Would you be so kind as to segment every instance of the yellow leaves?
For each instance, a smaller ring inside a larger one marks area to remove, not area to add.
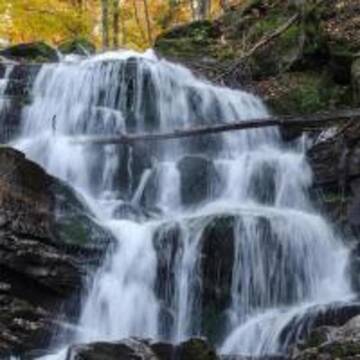
[[[100,0],[0,0],[0,38],[13,43],[40,40],[46,41],[55,45],[67,38],[84,37],[89,39],[99,46],[101,41],[101,11]],[[191,21],[192,15],[190,0],[140,0],[120,0],[119,27],[120,31],[119,38],[120,46],[142,49],[148,47],[148,36],[149,24],[153,40],[162,32],[178,24]],[[211,16],[216,18],[221,12],[221,0],[211,0]],[[149,23],[146,19],[145,3],[147,5],[149,14]],[[111,0],[108,5],[111,6]],[[229,3],[234,3],[230,0]]]
[[[12,0],[10,4],[7,0],[0,0],[0,9],[4,9],[9,19],[7,26],[0,24],[0,36],[11,42],[42,40],[57,44],[56,43],[66,38],[77,36],[85,36],[91,34],[94,24],[92,17],[87,11],[80,11],[73,6],[70,1],[56,0]]]

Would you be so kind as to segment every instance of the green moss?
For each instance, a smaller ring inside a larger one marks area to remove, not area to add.
[[[223,312],[219,312],[219,309],[213,304],[207,304],[202,311],[202,323],[201,325],[203,334],[208,338],[211,343],[214,343],[219,340],[219,332],[221,332],[221,329],[225,327],[226,321],[226,314]]]
[[[101,227],[94,221],[90,209],[82,202],[77,194],[68,186],[63,182],[55,178],[51,189],[55,196],[55,210],[54,208],[55,217],[53,225],[53,231],[56,239],[65,244],[80,246],[87,246],[105,248],[111,240],[111,234]]]
[[[156,41],[154,47],[161,55],[173,58],[180,58],[191,59],[204,56],[217,57],[218,53],[218,50],[223,48],[217,46],[217,40],[220,36],[219,29],[209,21],[197,21],[185,26],[180,26],[161,36]],[[231,52],[226,45],[225,49],[220,51],[220,58],[228,58]]]
[[[94,45],[88,40],[84,38],[77,38],[69,40],[68,40],[60,44],[58,48],[61,53],[64,54],[77,54],[82,55],[91,54],[95,53],[96,49]]]
[[[198,55],[195,51],[198,49],[199,45],[192,43],[191,39],[183,38],[185,39],[175,39],[177,40],[169,39],[163,39],[157,42],[155,46],[156,50],[163,55],[176,58],[187,57],[192,58]]]
[[[179,354],[179,358],[183,359],[194,360],[218,360],[215,350],[206,342],[202,339],[198,338],[192,338],[180,344],[178,348]]]
[[[41,42],[35,42],[33,43],[29,43],[16,45],[11,47],[7,48],[0,52],[0,56],[1,55],[15,59],[19,59],[24,60],[31,62],[41,62],[54,61],[58,60],[58,56],[56,50],[51,47],[45,43]]]
[[[304,114],[327,110],[336,107],[350,105],[348,95],[349,87],[337,85],[325,75],[320,75],[317,73],[308,72],[306,73],[300,73],[284,74],[280,79],[279,83],[281,87],[287,89],[285,92],[269,100],[269,104],[277,113],[284,114],[295,113]]]
[[[265,17],[260,19],[256,22],[255,23],[252,30],[254,36],[257,37],[261,37],[268,33],[270,33],[277,29],[277,28],[283,24],[284,24],[287,19],[287,17],[277,12],[271,12],[270,14]]]
[[[320,348],[320,352],[323,353],[330,354],[333,358],[337,358],[341,359],[346,357],[355,356],[360,354],[360,344],[356,341],[348,340],[350,341],[336,342],[332,342],[321,347]]]
[[[70,243],[78,245],[86,245],[88,238],[88,231],[84,225],[81,221],[81,219],[68,219],[62,223],[58,223],[59,227],[59,233],[61,237],[65,243]]]
[[[180,39],[184,38],[201,39],[199,40],[207,39],[216,38],[220,35],[218,29],[214,26],[212,22],[207,20],[202,21],[195,21],[189,24],[176,27],[170,31],[160,36],[157,40],[158,41],[165,39]]]

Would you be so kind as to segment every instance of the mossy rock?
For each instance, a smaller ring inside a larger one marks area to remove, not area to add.
[[[161,55],[171,59],[190,60],[196,58],[196,59],[205,57],[210,58],[223,58],[221,59],[232,57],[232,51],[231,46],[225,45],[219,46],[219,40],[222,34],[219,26],[215,22],[205,21],[196,21],[190,24],[177,27],[170,31],[160,36],[155,42],[154,49]]]
[[[51,189],[55,197],[55,220],[53,225],[53,229],[57,241],[67,245],[73,245],[78,247],[91,248],[102,250],[106,250],[107,246],[111,243],[113,236],[97,223],[91,211],[81,200],[80,195],[70,188],[67,184],[60,180],[54,179]]]
[[[201,338],[193,338],[179,344],[177,350],[177,358],[183,360],[187,359],[190,360],[218,360],[219,358],[215,351],[212,347],[208,342]]]
[[[286,73],[277,78],[272,79],[266,83],[267,101],[269,106],[278,114],[307,114],[342,107],[347,107],[351,105],[351,90],[349,86],[344,86],[337,84],[326,74],[321,74],[314,72],[300,72],[298,73]]]
[[[55,62],[59,60],[58,53],[54,48],[43,42],[35,42],[29,43],[20,44],[12,46],[0,51],[0,55],[13,60],[23,61],[30,62]]]
[[[74,39],[68,40],[61,43],[58,47],[59,51],[63,54],[65,55],[70,54],[85,55],[85,56],[96,53],[96,48],[94,44],[88,40],[84,38],[76,38]]]
[[[302,21],[296,21],[277,38],[273,40],[266,46],[257,50],[250,59],[253,75],[255,79],[265,78],[270,76],[274,76],[289,71],[301,71],[320,67],[328,61],[328,48],[322,31],[319,25],[319,18],[311,12],[310,14],[305,16]],[[286,23],[296,13],[290,10],[285,12],[280,8],[274,8],[265,16],[254,23],[247,33],[249,43],[256,43],[270,35]]]
[[[213,22],[206,20],[202,21],[195,21],[189,24],[178,26],[174,28],[168,32],[158,37],[157,41],[160,41],[164,39],[179,39],[187,37],[196,40],[214,39],[219,37],[220,33],[219,28],[215,26]]]

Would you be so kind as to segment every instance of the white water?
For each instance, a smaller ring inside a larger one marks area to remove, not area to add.
[[[9,103],[8,99],[4,96],[8,85],[10,76],[14,68],[14,64],[10,63],[4,65],[5,67],[4,73],[2,78],[0,78],[0,120],[1,118],[2,112],[5,110]]]
[[[185,68],[156,59],[151,52],[141,55],[129,52],[104,54],[87,60],[44,65],[33,87],[33,103],[24,110],[22,135],[14,144],[53,174],[67,181],[84,195],[100,222],[114,234],[117,244],[96,276],[84,305],[76,338],[71,342],[86,342],[96,340],[115,340],[131,336],[166,338],[179,341],[189,336],[201,334],[201,310],[198,299],[201,294],[201,279],[199,267],[203,231],[216,216],[231,214],[236,220],[234,225],[235,259],[232,271],[231,300],[228,310],[227,334],[218,334],[218,339],[226,338],[220,350],[226,353],[260,354],[282,351],[279,336],[291,319],[305,313],[312,305],[347,299],[352,294],[345,276],[347,252],[326,221],[314,211],[305,191],[311,183],[311,172],[305,161],[302,144],[295,144],[290,148],[283,145],[276,129],[251,130],[206,137],[206,141],[193,140],[175,141],[155,145],[146,151],[151,157],[151,168],[147,167],[138,179],[134,171],[135,154],[128,150],[127,161],[120,161],[124,150],[113,145],[104,147],[69,142],[70,135],[111,135],[123,132],[167,131],[223,121],[267,117],[267,112],[260,99],[247,93],[213,86],[197,79]],[[160,307],[165,306],[156,294],[157,260],[153,239],[156,232],[166,234],[170,224],[178,224],[181,244],[177,250],[171,298],[167,306],[173,322],[164,334]],[[181,193],[181,175],[177,164],[186,153],[200,153],[209,158],[218,173],[208,179],[209,198],[196,206],[184,206]],[[151,185],[154,192],[150,206],[158,214],[156,218],[138,222],[116,218],[115,209],[125,202],[139,205]],[[127,174],[127,186],[120,190],[117,177],[120,170]],[[64,350],[48,359],[61,359],[66,355]],[[130,70],[127,60],[135,56],[135,66]],[[55,344],[62,347],[70,344]]]

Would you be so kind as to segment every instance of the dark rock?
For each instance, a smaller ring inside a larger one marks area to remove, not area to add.
[[[189,155],[182,158],[177,165],[180,172],[181,190],[181,195],[182,203],[187,206],[192,205],[197,205],[206,200],[207,199],[215,197],[218,191],[220,179],[212,161],[204,156]]]
[[[0,285],[0,357],[9,353],[16,353],[45,348],[50,340],[53,333],[63,327],[62,322],[75,320],[78,315],[82,287],[94,264],[99,264],[111,240],[110,236],[98,226],[73,192],[64,184],[49,175],[38,165],[26,159],[22,152],[3,146],[0,150]],[[77,232],[64,231],[65,222],[69,226],[80,226],[85,232],[86,239],[80,238]]]
[[[235,248],[234,229],[236,221],[233,216],[219,216],[212,219],[205,228],[201,236],[201,279],[202,295],[201,293],[202,309],[202,322],[201,327],[204,334],[214,342],[219,340],[217,336],[225,326],[226,320],[226,312],[231,300],[231,291],[233,268],[235,253]]]
[[[84,345],[75,345],[70,348],[67,355],[67,360],[75,359],[80,360],[161,360],[155,356],[155,355],[147,343],[144,341],[136,339],[130,339],[115,343],[108,343],[104,342],[92,343]]]
[[[132,200],[146,170],[152,167],[151,151],[149,151],[148,147],[139,145],[130,146],[126,145],[121,145],[119,148],[119,152],[120,156],[119,165],[118,177],[116,181],[123,197],[130,201]],[[151,200],[151,196],[150,192],[154,190],[147,187],[142,195],[138,200],[139,202],[149,206],[153,205]]]
[[[23,98],[15,97],[0,97],[1,108],[0,115],[0,139],[1,143],[6,143],[15,138],[20,134],[21,128],[21,122],[23,102]]]
[[[258,168],[253,172],[251,177],[248,192],[249,197],[257,201],[262,204],[274,204],[276,199],[276,175],[277,169],[276,165],[269,162],[265,162],[259,164]]]
[[[358,106],[360,105],[360,57],[353,62],[351,69],[351,79],[352,83],[354,100],[354,104]]]
[[[32,64],[34,63],[26,64],[22,63],[20,64],[16,63],[18,64],[15,64],[10,74],[9,79],[12,80],[21,82],[27,86],[27,87],[31,87],[36,77],[36,76],[40,70],[42,65],[40,64]]]
[[[160,315],[160,322],[162,325],[160,331],[165,337],[169,334],[174,324],[174,319],[171,314],[171,310],[173,305],[173,301],[175,294],[175,279],[177,268],[183,252],[183,248],[181,227],[176,223],[170,223],[168,224],[164,224],[158,228],[153,237],[153,244],[157,257],[157,270],[155,287],[155,291],[158,298],[162,300],[163,306]]]
[[[310,346],[306,344],[316,344],[321,343],[324,338],[326,338],[330,328],[338,328],[343,326],[351,319],[359,315],[360,313],[360,305],[357,303],[336,303],[326,306],[316,305],[308,309],[307,312],[299,317],[294,317],[282,331],[280,335],[282,343],[286,345],[288,351],[294,348],[299,349],[304,349]]]
[[[201,360],[218,360],[218,357],[215,351],[204,339],[200,338],[193,338],[181,343],[177,347],[176,351],[177,355],[176,358],[180,360],[184,359]]]
[[[193,236],[199,236],[199,264],[195,267],[200,272],[190,280],[195,282],[192,287],[195,293],[194,298],[199,299],[193,305],[201,314],[202,323],[193,322],[192,327],[198,329],[212,341],[220,341],[217,337],[226,321],[226,310],[230,303],[232,273],[234,257],[234,226],[235,220],[233,216],[220,216],[207,218],[194,218],[190,220],[195,226],[196,222],[205,226],[201,233]],[[161,316],[163,327],[161,331],[164,336],[168,335],[173,327],[175,319],[171,316],[176,287],[176,279],[185,249],[184,239],[186,235],[182,231],[181,225],[176,223],[169,223],[161,226],[154,235],[154,245],[157,256],[157,264],[156,291],[157,295],[162,301],[163,307]]]
[[[67,359],[88,360],[218,360],[219,358],[216,354],[214,349],[203,339],[199,338],[193,338],[176,345],[168,343],[161,343],[134,338],[112,343],[106,342],[101,342],[82,345],[73,345],[68,352]]]
[[[58,54],[56,50],[50,46],[42,42],[35,42],[29,43],[15,45],[0,51],[0,55],[10,59],[15,60],[33,62],[55,62],[59,60]]]
[[[317,329],[310,334],[309,339],[301,348],[297,348],[293,357],[294,360],[331,359],[357,359],[360,355],[360,348],[359,344],[360,340],[360,318],[358,316],[353,318],[340,327],[324,327]]]
[[[307,152],[307,157],[313,172],[313,196],[322,211],[334,222],[338,225],[340,230],[343,231],[348,239],[356,238],[360,228],[359,225],[358,201],[360,188],[357,184],[360,177],[360,128],[356,122],[346,126],[341,130],[335,127],[327,130],[320,134],[314,144]]]
[[[5,294],[0,292],[0,343],[0,355],[9,354],[15,349],[19,352],[23,352],[33,348],[44,346],[49,341],[52,331],[56,331],[57,324],[53,320],[53,316],[50,312],[35,304],[19,298],[15,297],[11,294]]]

